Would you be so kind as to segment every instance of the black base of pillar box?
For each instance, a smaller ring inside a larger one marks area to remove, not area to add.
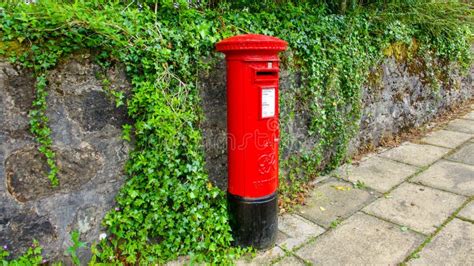
[[[278,229],[278,220],[277,216],[278,210],[278,199],[276,192],[270,195],[260,198],[245,198],[228,193],[228,198],[230,219],[230,223],[235,243],[236,246],[247,247],[251,246],[258,249],[267,249],[273,247],[276,240]]]

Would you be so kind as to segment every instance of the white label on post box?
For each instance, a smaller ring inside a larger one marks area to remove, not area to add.
[[[262,102],[261,106],[262,110],[261,109],[262,118],[267,118],[275,116],[275,88],[263,88],[262,91]]]

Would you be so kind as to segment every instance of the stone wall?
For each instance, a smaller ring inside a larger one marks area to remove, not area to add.
[[[128,143],[121,140],[121,124],[129,122],[124,108],[116,109],[113,100],[102,88],[100,79],[95,76],[100,71],[89,55],[77,55],[65,61],[49,75],[48,115],[52,131],[53,147],[57,154],[60,186],[52,189],[46,177],[47,165],[44,158],[38,151],[33,137],[28,130],[28,111],[34,98],[34,79],[29,71],[21,70],[5,61],[0,62],[0,245],[7,245],[14,255],[18,255],[25,251],[33,239],[37,239],[44,248],[49,259],[64,259],[64,251],[71,245],[70,234],[72,230],[79,230],[82,240],[90,244],[98,239],[103,229],[100,224],[104,215],[114,204],[113,200],[124,180],[123,167],[131,148]],[[363,114],[360,123],[360,131],[351,143],[351,153],[366,145],[377,146],[384,137],[396,134],[405,129],[423,124],[451,106],[473,97],[474,68],[464,77],[454,71],[448,78],[437,94],[433,92],[420,73],[415,75],[406,64],[388,58],[373,73],[376,77],[363,90]],[[226,100],[225,65],[222,58],[209,74],[200,78],[200,90],[205,118],[202,125],[206,164],[211,179],[222,188],[226,188]],[[317,141],[308,135],[306,126],[309,119],[306,113],[298,113],[281,128],[288,138],[282,153],[284,157],[310,148]],[[295,95],[300,79],[298,73],[290,73],[283,68],[281,72],[281,99],[288,99]],[[114,88],[128,92],[129,86],[121,67],[111,68],[107,75]],[[88,251],[81,251],[81,257],[89,257]],[[292,106],[287,106],[281,111],[286,112]]]
[[[420,62],[415,61],[409,64],[397,62],[394,58],[389,58],[380,66],[372,71],[371,80],[363,89],[363,109],[359,131],[351,143],[350,152],[355,153],[357,149],[362,148],[367,145],[375,147],[380,145],[381,141],[385,138],[394,136],[408,129],[420,126],[430,121],[440,114],[461,103],[474,97],[474,66],[465,73],[461,73],[454,65],[448,76],[442,78],[438,89],[433,87],[422,70],[414,72],[413,68],[419,68]]]
[[[33,101],[35,80],[31,72],[19,69],[4,61],[0,65],[0,244],[9,246],[9,251],[16,255],[23,253],[32,243],[33,238],[38,240],[50,258],[58,258],[63,256],[65,250],[71,245],[70,234],[72,230],[78,230],[83,241],[90,243],[97,240],[102,229],[100,223],[105,214],[113,205],[113,199],[124,180],[122,170],[130,148],[128,144],[121,140],[121,124],[127,121],[125,108],[115,108],[115,103],[102,89],[100,80],[95,77],[100,68],[92,63],[88,54],[74,57],[50,73],[47,102],[54,149],[57,155],[57,163],[60,170],[58,176],[60,184],[57,188],[52,188],[46,176],[48,169],[45,157],[37,151],[37,146],[29,130],[27,115]],[[129,87],[124,73],[119,68],[110,70],[107,74],[115,88],[126,91]]]
[[[419,126],[426,123],[455,105],[472,98],[474,94],[474,67],[462,75],[454,65],[449,75],[443,78],[439,89],[434,89],[423,71],[419,71],[421,62],[415,61],[409,63],[397,61],[393,58],[387,58],[376,68],[371,71],[369,82],[362,89],[362,116],[359,123],[360,129],[349,145],[349,154],[354,154],[360,149],[379,146],[382,140],[397,135],[407,129]],[[227,180],[226,121],[226,78],[225,63],[222,59],[217,66],[207,76],[202,78],[200,87],[205,119],[203,124],[204,144],[207,167],[211,180],[224,190]],[[290,73],[282,68],[280,75],[280,104],[282,114],[293,110],[296,114],[284,124],[280,125],[282,133],[286,135],[285,143],[280,145],[280,151],[284,158],[294,153],[303,153],[310,150],[318,140],[309,135],[307,127],[310,117],[282,100],[295,98],[297,88],[301,86],[300,73]]]

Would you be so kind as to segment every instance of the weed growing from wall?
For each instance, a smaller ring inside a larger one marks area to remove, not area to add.
[[[9,248],[11,248],[6,245],[0,248],[0,263],[3,265],[10,265],[14,266],[27,265],[40,265],[48,262],[42,258],[42,249],[37,241],[33,241],[33,244],[28,249],[25,253],[13,260],[9,260],[6,258],[10,255]]]

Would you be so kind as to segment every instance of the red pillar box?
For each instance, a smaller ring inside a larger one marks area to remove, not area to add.
[[[287,42],[274,37],[254,34],[246,34],[232,37],[219,42],[216,46],[218,51],[225,53],[227,65],[227,119],[228,141],[228,194],[230,221],[236,243],[240,246],[251,246],[261,249],[269,248],[274,245],[278,228],[277,224],[278,150],[279,135],[278,114],[279,53],[287,48]]]

